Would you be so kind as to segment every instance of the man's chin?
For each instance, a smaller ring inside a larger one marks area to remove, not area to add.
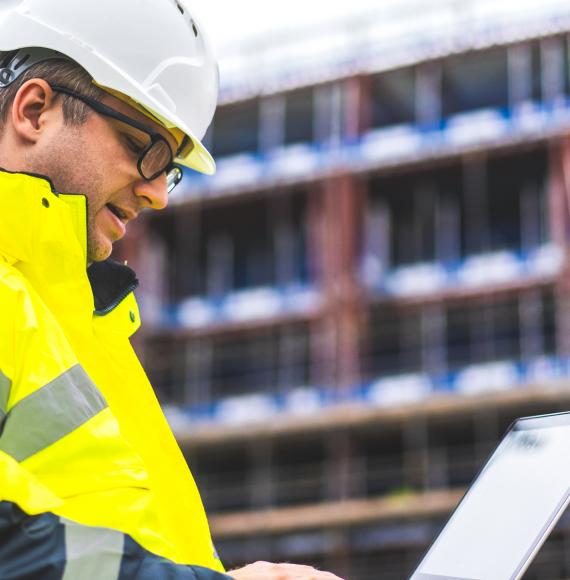
[[[88,263],[99,262],[108,259],[111,254],[112,250],[112,242],[105,240],[95,240],[88,242]]]

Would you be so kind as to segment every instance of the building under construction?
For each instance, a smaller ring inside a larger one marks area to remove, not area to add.
[[[562,3],[519,2],[516,12],[489,1],[444,1],[433,11],[405,9],[362,15],[331,29],[300,31],[297,38],[251,42],[228,56],[222,69],[222,99],[206,141],[218,162],[216,177],[186,176],[167,211],[142,219],[119,250],[139,273],[145,325],[136,345],[202,492],[218,551],[228,568],[259,559],[313,564],[351,580],[406,579],[509,424],[515,417],[570,409],[570,139],[570,9]],[[565,514],[524,578],[547,580],[570,578],[570,514]]]

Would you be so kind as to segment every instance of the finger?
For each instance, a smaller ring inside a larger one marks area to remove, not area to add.
[[[310,566],[297,564],[283,563],[279,564],[274,564],[273,570],[278,573],[282,573],[287,574],[286,578],[293,580],[343,580],[343,579],[330,572],[318,570]]]

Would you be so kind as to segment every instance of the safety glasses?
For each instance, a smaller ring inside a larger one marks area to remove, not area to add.
[[[182,180],[182,169],[173,163],[174,155],[167,140],[164,136],[141,123],[96,100],[76,92],[66,87],[55,85],[50,86],[54,92],[65,94],[82,102],[99,114],[111,118],[124,124],[130,129],[123,131],[125,144],[138,158],[137,166],[140,175],[147,181],[151,181],[166,172],[168,193]]]

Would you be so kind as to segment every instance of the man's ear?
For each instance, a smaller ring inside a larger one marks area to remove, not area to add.
[[[30,79],[23,84],[16,93],[11,110],[11,119],[15,134],[22,140],[30,144],[36,143],[50,120],[55,119],[55,115],[60,113],[59,107],[55,104],[56,95],[47,82],[42,79]]]

